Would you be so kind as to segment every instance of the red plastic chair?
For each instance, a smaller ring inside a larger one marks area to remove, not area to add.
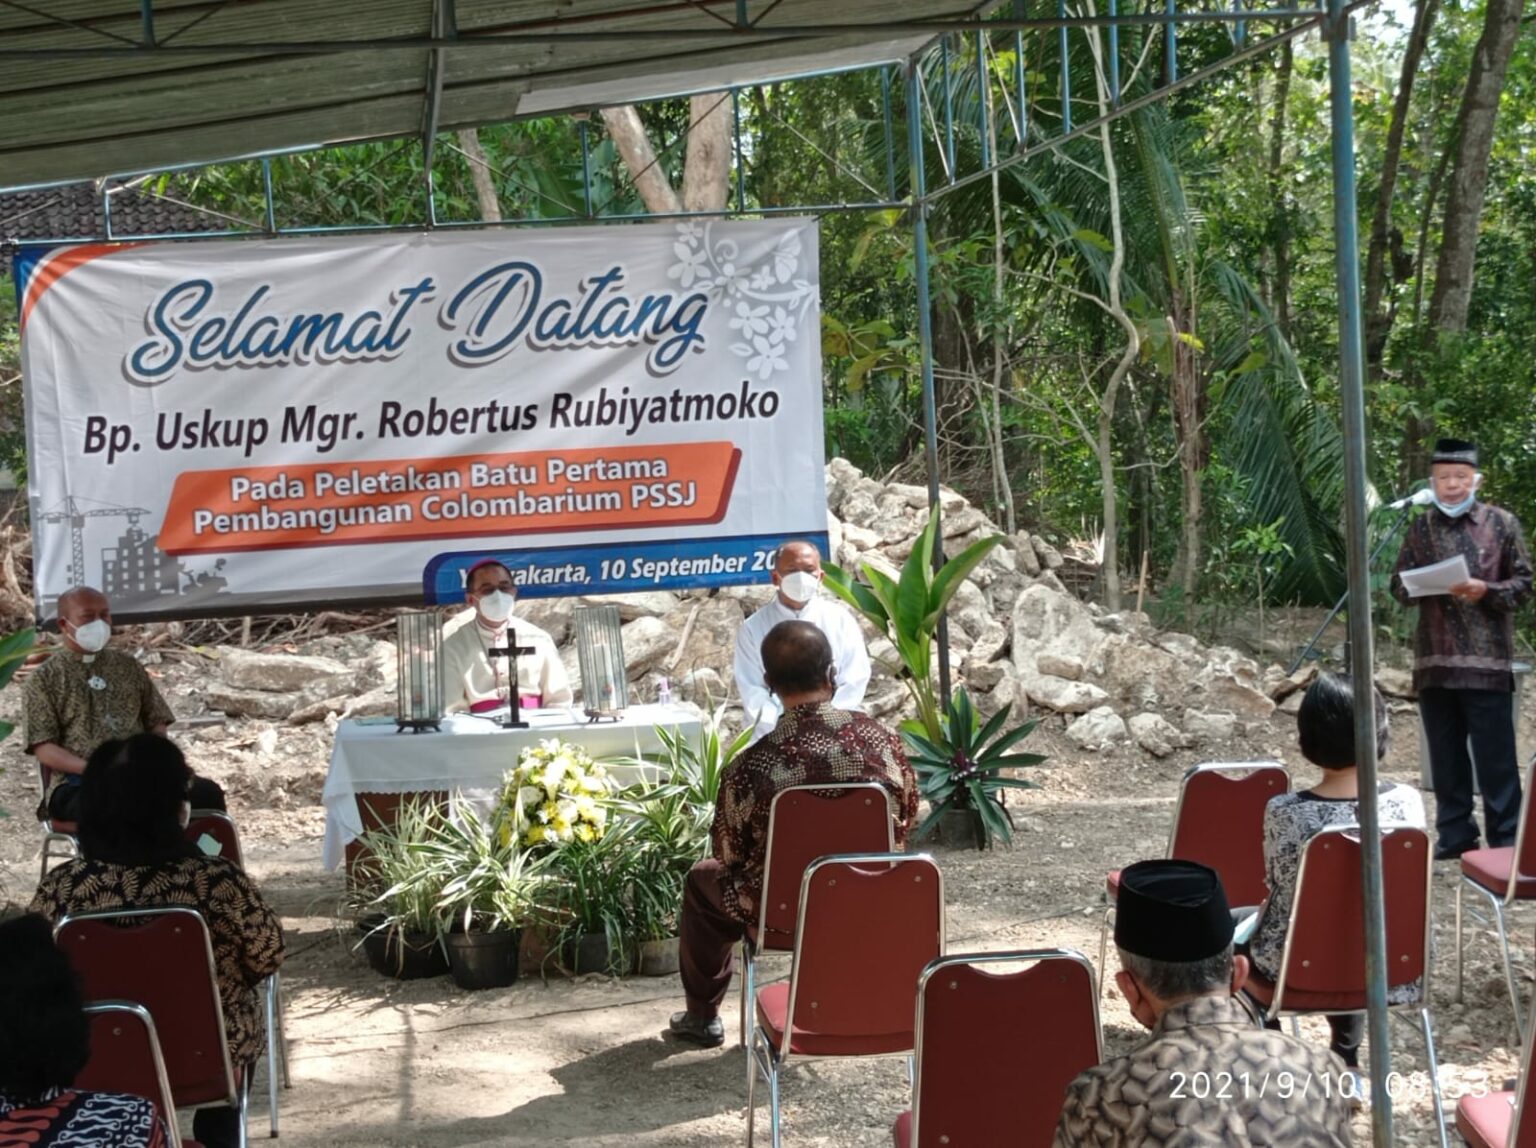
[[[1200,862],[1218,872],[1230,906],[1257,906],[1268,896],[1263,851],[1263,818],[1269,799],[1290,791],[1290,775],[1278,761],[1200,763],[1185,772],[1170,832],[1167,858]],[[1102,922],[1098,969],[1104,974],[1108,934],[1118,896],[1120,869],[1106,875],[1106,892],[1109,903]]]
[[[1518,901],[1536,900],[1536,832],[1530,829],[1536,797],[1536,756],[1527,768],[1521,813],[1514,846],[1471,850],[1460,857],[1461,879],[1457,887],[1455,925],[1455,938],[1457,979],[1455,1001],[1461,1002],[1463,994],[1463,892],[1470,887],[1488,901],[1497,930],[1506,982],[1515,1019],[1516,1031],[1520,1032],[1523,1012],[1512,966],[1505,911]],[[1473,915],[1486,922],[1474,909]]]
[[[270,1135],[274,1138],[279,1135],[279,1079],[284,1090],[292,1088],[286,1053],[280,973],[275,972],[262,982],[268,1050],[268,1078]],[[184,831],[185,839],[209,855],[224,857],[243,869],[243,856],[237,827],[232,817],[224,810],[192,810]]]
[[[759,989],[747,1095],[748,1148],[753,1144],[755,1075],[760,1072],[769,1086],[772,1145],[780,1148],[780,1073],[791,1057],[911,1057],[915,1043],[913,994],[923,969],[944,950],[943,878],[931,855],[883,853],[822,857],[809,864],[802,879],[790,979]]]
[[[231,1064],[211,942],[206,922],[194,909],[183,907],[125,909],[65,916],[55,927],[55,939],[79,975],[88,999],[132,1000],[146,1008],[155,1021],[172,1095],[177,1108],[224,1104],[238,1108],[241,1146],[245,1148],[250,1066]]]
[[[1359,825],[1342,825],[1325,828],[1309,839],[1304,849],[1288,920],[1278,980],[1272,981],[1253,968],[1245,985],[1247,992],[1265,1006],[1267,1017],[1366,1012],[1365,937]],[[1411,984],[1417,987],[1416,999],[1390,1008],[1417,1010],[1424,1043],[1441,1146],[1448,1145],[1429,1005],[1432,850],[1425,829],[1391,825],[1382,832],[1382,876],[1387,938],[1388,991]]]
[[[1456,1129],[1471,1148],[1536,1148],[1536,1104],[1528,1105],[1528,1092],[1536,1033],[1536,1025],[1527,1024],[1520,1070],[1516,1090],[1464,1096],[1457,1102]]]
[[[895,852],[893,811],[890,792],[878,782],[852,782],[790,787],[775,794],[770,807],[767,847],[758,924],[743,941],[740,1019],[741,1044],[749,1048],[752,1041],[756,984],[755,958],[760,951],[789,952],[793,947],[799,891],[806,868],[817,858],[835,854]]]
[[[96,1001],[86,1005],[84,1010],[90,1020],[90,1059],[74,1080],[74,1087],[84,1090],[124,1093],[145,1098],[153,1103],[166,1128],[168,1144],[180,1144],[184,1148],[200,1148],[196,1141],[181,1138],[177,1127],[175,1107],[153,1018],[143,1006],[129,1001]]]
[[[1103,1060],[1094,966],[1076,950],[1053,949],[947,956],[930,963],[919,980],[917,998],[914,1108],[900,1115],[891,1131],[896,1148],[963,1148],[1007,1144],[1016,1148],[1050,1148],[1068,1084],[1081,1072]],[[1025,969],[1005,972],[995,966],[1034,961]]]
[[[61,860],[77,858],[80,854],[77,839],[78,827],[76,822],[58,821],[45,817],[41,822],[44,833],[40,878],[46,876],[50,866],[50,860],[57,858]],[[44,803],[47,797],[52,770],[39,761],[38,767]]]

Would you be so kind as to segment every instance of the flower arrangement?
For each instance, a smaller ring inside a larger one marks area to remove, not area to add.
[[[606,770],[581,748],[553,737],[521,751],[518,766],[505,776],[501,804],[510,817],[503,819],[502,835],[507,842],[515,832],[524,846],[560,846],[574,840],[590,843],[600,840],[607,830],[608,810],[605,801],[613,789]]]

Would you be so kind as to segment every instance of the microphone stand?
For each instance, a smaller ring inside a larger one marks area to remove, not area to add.
[[[1288,669],[1287,674],[1294,674],[1311,653],[1328,628],[1347,602],[1349,595],[1347,589],[1334,605],[1309,641]],[[1374,568],[1375,562],[1387,544],[1393,540],[1402,527],[1407,522],[1415,504],[1410,501],[1401,508],[1398,516],[1370,554],[1368,562],[1368,569]]]

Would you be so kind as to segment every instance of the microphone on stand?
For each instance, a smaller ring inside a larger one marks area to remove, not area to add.
[[[1400,510],[1410,506],[1426,506],[1434,502],[1434,494],[1431,488],[1426,487],[1387,505],[1389,510]]]

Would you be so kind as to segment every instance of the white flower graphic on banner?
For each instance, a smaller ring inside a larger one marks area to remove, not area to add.
[[[715,301],[733,304],[727,326],[741,338],[729,349],[745,362],[745,369],[765,381],[778,372],[789,371],[788,344],[796,342],[799,325],[815,305],[817,292],[801,271],[803,248],[798,232],[787,230],[764,256],[748,263],[734,239],[716,237],[714,222],[702,225],[692,221],[677,224],[673,250],[676,257],[667,274],[682,286],[706,292]]]

